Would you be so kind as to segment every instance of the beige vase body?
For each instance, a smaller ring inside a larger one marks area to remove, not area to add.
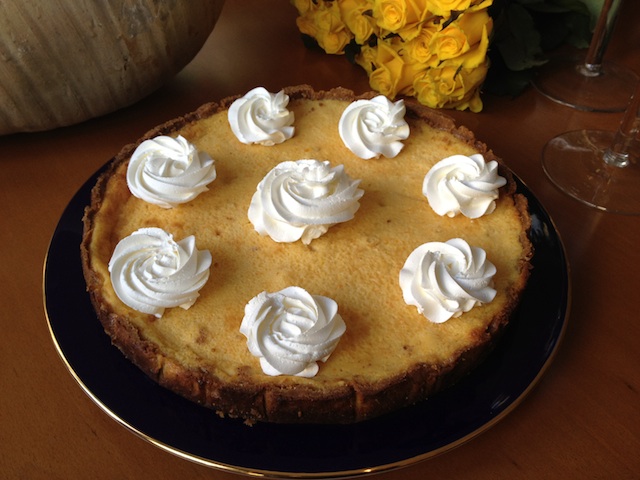
[[[211,32],[220,14],[224,0],[2,0],[0,4],[0,135],[18,132],[39,131],[73,124],[111,112],[134,103],[158,88],[190,62],[201,48]]]

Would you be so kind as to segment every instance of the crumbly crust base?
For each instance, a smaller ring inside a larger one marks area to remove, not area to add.
[[[159,384],[191,400],[216,411],[219,415],[243,418],[249,423],[259,421],[286,423],[352,423],[375,417],[421,401],[452,384],[465,375],[489,353],[508,324],[527,282],[533,250],[527,236],[530,225],[526,199],[514,193],[515,183],[509,171],[501,165],[501,175],[508,178],[509,194],[513,196],[522,221],[522,243],[524,250],[520,267],[520,278],[508,294],[508,300],[501,312],[494,316],[487,329],[463,350],[451,356],[447,362],[435,365],[420,363],[402,374],[388,379],[383,385],[365,386],[360,382],[346,383],[321,392],[305,385],[234,383],[223,382],[214,372],[181,365],[158,345],[147,339],[125,316],[112,312],[101,290],[103,279],[93,270],[89,247],[93,235],[95,217],[102,205],[108,180],[122,162],[126,162],[138,144],[147,139],[172,133],[184,126],[224,110],[239,96],[227,98],[217,103],[205,104],[194,112],[170,121],[149,131],[136,143],[125,146],[113,160],[92,191],[91,204],[86,209],[83,220],[84,232],[81,247],[81,259],[88,292],[99,319],[114,345],[118,347],[126,357]],[[456,126],[452,118],[407,100],[407,115],[419,118],[435,128],[447,131],[472,146],[489,160],[500,160],[465,127]],[[357,97],[349,90],[338,88],[324,92],[315,92],[311,87],[303,85],[284,89],[291,99],[327,99],[352,100],[376,96],[373,92]]]

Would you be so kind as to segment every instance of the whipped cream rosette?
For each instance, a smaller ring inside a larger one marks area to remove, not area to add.
[[[506,184],[506,179],[498,175],[498,163],[494,161],[486,162],[481,154],[474,154],[470,156],[456,155],[445,158],[434,165],[425,176],[423,184],[423,193],[426,197],[432,209],[439,215],[453,217],[458,214],[474,219],[493,212],[495,208],[495,200],[499,197],[498,189]]]
[[[152,314],[159,318],[163,315],[166,308],[179,307],[187,310],[194,304],[199,295],[199,290],[207,283],[212,258],[209,251],[196,249],[195,236],[189,236],[178,242],[174,241],[173,236],[160,228],[142,228],[121,240],[117,245],[109,262],[108,268],[111,275],[111,283],[118,298],[128,306],[143,313]]]
[[[432,322],[441,323],[470,310],[475,306],[491,302],[495,297],[496,291],[492,286],[496,268],[486,257],[486,253],[482,248],[471,246],[462,239],[457,238],[442,242],[429,242],[418,247],[410,254],[400,272],[399,281],[405,302],[409,305],[416,306],[419,312]]]
[[[245,314],[239,331],[247,338],[247,346],[252,355],[259,358],[261,367],[264,373],[271,376],[284,375],[291,375],[309,378],[315,376],[319,369],[318,361],[327,361],[346,329],[343,319],[337,312],[337,302],[327,297],[311,294],[299,287],[289,287],[274,293],[262,292],[248,302],[245,308]]]
[[[181,136],[174,138],[167,136],[160,136],[144,141],[136,148],[130,159],[127,171],[127,182],[130,190],[133,195],[147,202],[167,208],[191,201],[201,193],[208,190],[207,185],[216,179],[215,161],[206,153],[198,151],[195,146]]]
[[[408,123],[404,119],[406,111],[403,99],[393,103],[384,96],[380,95],[370,100],[361,99],[353,102],[345,109],[339,121],[339,134],[346,147],[359,157],[363,159],[377,158],[382,155],[388,158],[393,158],[404,148],[402,141],[408,138],[410,131]]]
[[[342,165],[332,167],[328,161],[320,161],[312,159],[304,159],[296,161],[285,161],[273,168],[260,182],[252,198],[248,213],[249,219],[258,233],[270,236],[275,242],[294,242],[300,239],[305,245],[322,235],[333,225],[351,220],[360,206],[359,200],[365,192],[357,187],[361,180],[353,180],[346,174]]]
[[[271,146],[281,143],[291,138],[296,130],[293,126],[295,114],[287,109],[289,98],[283,91],[274,94],[261,87],[257,87],[232,103],[228,110],[228,118],[229,124],[234,134],[240,142],[247,144],[256,144]]]

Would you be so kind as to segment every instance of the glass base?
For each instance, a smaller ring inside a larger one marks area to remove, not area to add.
[[[638,77],[632,70],[620,65],[604,61],[600,68],[590,69],[585,67],[584,57],[578,56],[569,57],[560,57],[552,59],[540,69],[533,81],[535,88],[548,98],[558,103],[584,111],[605,112],[621,112],[625,110],[638,82]]]
[[[603,211],[614,213],[633,215],[640,215],[640,166],[637,162],[638,155],[634,154],[629,157],[629,164],[624,168],[607,165],[604,160],[604,152],[613,143],[614,132],[591,130],[579,130],[562,134],[552,139],[545,145],[542,155],[542,163],[545,173],[554,184],[565,193],[585,204]]]

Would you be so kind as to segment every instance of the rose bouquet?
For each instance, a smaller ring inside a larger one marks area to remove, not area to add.
[[[491,90],[495,93],[517,94],[528,84],[534,68],[546,61],[544,53],[566,42],[579,47],[586,46],[589,36],[589,6],[595,11],[602,0],[290,0],[298,12],[297,25],[304,37],[330,54],[343,54],[366,70],[371,88],[392,99],[399,95],[414,96],[423,104],[433,108],[452,108],[477,112],[483,110],[480,90],[492,65]],[[494,48],[489,52],[490,43]]]
[[[328,54],[347,54],[367,72],[371,88],[392,99],[399,95],[414,96],[423,104],[433,108],[452,108],[477,112],[482,109],[480,89],[489,68],[487,53],[493,22],[487,10],[494,0],[291,0],[298,11],[297,25],[302,34],[311,38]]]

